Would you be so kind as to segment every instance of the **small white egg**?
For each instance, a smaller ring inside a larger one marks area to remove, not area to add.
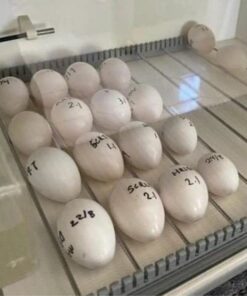
[[[49,69],[42,69],[34,74],[30,82],[31,93],[34,98],[39,106],[43,106],[45,108],[51,108],[56,101],[67,96],[68,92],[68,88],[67,84],[65,80],[61,74],[53,70]]]
[[[129,88],[131,79],[131,74],[128,65],[120,59],[116,58],[110,58],[106,60],[100,65],[100,75],[102,83],[102,84],[105,88],[114,89],[120,91],[120,92],[124,92]]]
[[[142,122],[137,121],[133,121],[128,124],[120,130],[118,137],[118,143],[121,150],[125,158],[125,160],[136,168],[146,170],[154,168],[158,166],[161,160],[162,156],[162,145],[159,137],[156,131]]]
[[[1,79],[0,80],[0,108],[5,114],[9,116],[13,116],[18,113],[27,109],[29,102],[29,92],[27,87],[23,81],[15,77],[6,77]]]
[[[49,146],[52,141],[52,132],[51,128],[49,124],[45,118],[39,114],[31,111],[24,111],[19,113],[14,116],[10,122],[8,129],[8,133],[11,140],[14,145],[21,153],[25,155],[29,155],[36,150],[41,147]]]
[[[90,106],[96,124],[101,127],[109,130],[116,131],[130,121],[131,117],[131,110],[128,102],[126,98],[119,92],[115,90],[103,89],[93,95]]]
[[[66,202],[76,198],[80,194],[81,190],[81,179],[79,171],[74,161],[68,154],[61,150],[56,148],[50,147],[42,147],[37,150],[31,154],[27,161],[26,168],[27,175],[29,181],[37,192],[50,199],[55,201],[62,202]]]
[[[91,112],[89,108],[85,103],[80,100],[76,98],[71,98],[67,97],[56,102],[53,107],[51,111],[51,120],[55,127],[59,133],[63,138],[68,146],[73,146],[78,137],[84,133],[89,131],[92,129],[93,119]]]
[[[122,155],[120,150],[116,143],[110,138],[104,134],[97,132],[89,132],[82,135],[76,142],[73,152],[74,157],[79,166],[85,174],[97,180],[102,181],[108,181],[120,178],[123,174],[124,170],[124,164]]]
[[[247,68],[247,56],[244,51],[243,49],[238,46],[234,45],[230,45],[221,48],[217,51],[216,56],[216,60],[219,65],[229,70],[246,70]]]
[[[110,196],[109,201],[110,210],[114,220],[121,231],[131,238],[141,242],[147,242],[155,239],[159,237],[163,231],[165,220],[165,215],[162,202],[157,192],[146,182],[140,179],[134,178],[127,178],[119,181],[114,188]]]
[[[128,95],[128,100],[131,107],[132,112],[133,116],[134,119],[148,123],[154,122],[158,120],[159,120],[163,110],[163,102],[161,97],[159,93],[156,89],[149,85],[144,84],[140,84],[135,86],[131,90]]]
[[[212,31],[207,26],[200,24],[195,24],[195,25],[191,27],[188,33],[188,42],[191,47],[200,53],[205,54],[207,54],[211,52],[215,47],[215,37]]]
[[[65,74],[65,79],[67,80],[71,96],[78,98],[83,99],[90,97],[97,91],[99,90],[100,86],[100,78],[98,73],[95,68],[91,65],[87,63],[83,62],[76,62],[69,66]]]
[[[199,173],[183,165],[177,165],[171,167],[165,172],[161,176],[159,184],[160,188],[160,195],[163,201],[164,206],[167,211],[176,219],[183,222],[190,223],[195,221],[201,218],[205,215],[207,209],[208,203],[208,192],[206,184],[204,180]]]
[[[197,145],[197,132],[195,127],[191,120],[185,117],[181,116],[176,116],[169,118],[165,122],[161,134],[161,138],[164,145],[177,154],[184,155],[192,153],[195,149]]]
[[[112,260],[115,254],[116,244],[116,240],[115,233],[112,221],[110,217],[103,207],[93,200],[85,199],[76,199],[66,204],[57,221],[57,235],[61,246],[71,259],[81,265],[87,268],[92,269],[98,268],[106,265]]]
[[[201,158],[198,163],[198,170],[205,180],[208,187],[209,192],[221,197],[228,196],[232,194],[237,191],[239,184],[239,178],[238,171],[233,162],[226,157],[220,153],[208,153]]]

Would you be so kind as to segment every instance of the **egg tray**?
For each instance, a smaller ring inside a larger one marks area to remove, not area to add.
[[[163,258],[150,264],[128,276],[122,278],[106,287],[99,288],[97,292],[88,294],[88,296],[99,295],[97,296],[116,295],[158,295],[166,292],[206,270],[247,247],[247,218],[241,217],[236,221],[221,229],[202,238],[194,243],[187,244],[187,246]],[[0,70],[0,78],[8,76],[15,76],[27,82],[31,79],[32,74],[41,69],[46,68],[51,68],[63,74],[70,64],[79,61],[84,61],[97,66],[104,60],[110,57],[117,57],[127,61],[139,59],[141,55],[148,57],[157,56],[166,52],[174,52],[185,49],[187,42],[183,36],[174,38],[150,42],[142,44],[130,46],[70,57],[48,61],[38,63],[29,65],[23,65],[6,69]],[[6,128],[2,123],[2,129]],[[4,133],[7,139],[6,129]],[[75,289],[75,295],[79,291]],[[31,195],[35,198],[35,194]],[[211,152],[214,149],[210,148]]]

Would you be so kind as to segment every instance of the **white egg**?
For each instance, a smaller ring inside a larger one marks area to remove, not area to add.
[[[220,153],[208,153],[201,158],[198,163],[198,170],[205,180],[207,184],[209,191],[214,194],[221,197],[230,195],[237,191],[239,184],[239,177],[237,169],[233,163],[225,156]]]
[[[117,90],[121,92],[125,92],[129,87],[131,79],[131,74],[129,68],[127,64],[121,60],[117,58],[110,58],[106,60],[100,65],[100,75],[102,83],[105,88],[113,89]]]
[[[90,105],[93,116],[96,124],[101,127],[110,130],[116,131],[131,120],[131,110],[128,102],[126,98],[119,92],[115,90],[103,89],[94,94],[91,100],[91,104]]]
[[[197,132],[195,127],[191,120],[185,117],[181,116],[176,116],[169,118],[165,122],[161,134],[161,138],[164,146],[168,148],[177,154],[181,155],[185,155],[193,152],[197,145]]]
[[[162,156],[162,145],[159,137],[156,131],[142,122],[137,121],[133,121],[121,129],[118,136],[118,143],[121,150],[127,162],[139,169],[145,170],[154,168],[158,166],[161,160]]]
[[[59,133],[63,138],[68,146],[73,146],[78,137],[84,133],[89,131],[92,129],[93,119],[91,112],[89,108],[85,103],[80,100],[76,98],[71,98],[67,97],[56,102],[53,107],[51,111],[51,120],[55,127]]]
[[[195,24],[195,25],[191,27],[188,33],[188,42],[191,47],[200,53],[205,54],[207,54],[214,50],[215,46],[215,37],[212,31],[207,26],[200,24]]]
[[[109,263],[113,258],[115,254],[116,242],[115,232],[112,221],[110,217],[103,207],[93,200],[85,199],[76,199],[66,204],[57,221],[57,235],[61,246],[71,259],[81,265],[87,268],[92,269],[101,267]]]
[[[176,219],[180,221],[188,223],[193,222],[203,217],[206,212],[208,204],[208,192],[206,184],[204,180],[199,173],[183,165],[177,165],[170,168],[165,172],[161,176],[159,184],[160,188],[160,195],[163,201],[166,210]]]
[[[80,194],[81,188],[81,180],[79,171],[74,161],[68,154],[61,150],[56,148],[50,147],[42,147],[37,150],[31,154],[27,161],[26,168],[27,175],[29,181],[37,192],[50,199],[60,202],[66,202],[70,200],[75,199]]]
[[[114,188],[110,196],[109,201],[110,210],[114,220],[121,231],[133,239],[142,242],[147,242],[155,239],[159,237],[163,231],[165,220],[165,215],[161,199],[156,191],[146,182],[140,179],[134,178],[127,178],[119,181]]]
[[[67,80],[69,87],[69,91],[72,96],[78,98],[82,99],[90,97],[97,91],[99,90],[100,86],[100,78],[98,73],[94,67],[87,63],[83,62],[76,62],[69,66],[65,74],[65,79]]]
[[[0,80],[0,108],[5,114],[9,116],[13,116],[18,113],[27,109],[29,102],[29,92],[27,87],[23,81],[15,77],[6,77],[1,79]]]
[[[216,60],[218,64],[224,68],[231,70],[238,70],[238,69],[242,70],[246,70],[247,68],[247,57],[243,49],[238,46],[234,45],[231,45],[220,48],[217,52],[216,55]]]
[[[67,84],[65,80],[61,74],[53,70],[49,69],[42,69],[34,74],[30,82],[30,87],[32,95],[36,101],[37,104],[46,108],[51,108],[56,101],[67,96],[68,92],[68,88]]]
[[[156,89],[149,85],[144,84],[140,84],[135,86],[131,90],[128,95],[128,100],[131,107],[132,112],[134,119],[149,123],[159,120],[163,110],[163,102],[161,97],[159,93]]]
[[[76,142],[73,152],[75,159],[79,166],[85,174],[97,180],[102,181],[108,181],[120,178],[123,174],[124,170],[124,164],[122,155],[120,150],[115,142],[110,138],[104,134],[97,132],[90,132],[82,135]]]
[[[52,141],[52,132],[51,128],[49,124],[45,118],[39,114],[31,111],[24,111],[19,113],[14,116],[10,122],[8,129],[8,133],[11,140],[14,145],[22,154],[26,155],[30,154],[36,150],[41,147],[49,146]]]

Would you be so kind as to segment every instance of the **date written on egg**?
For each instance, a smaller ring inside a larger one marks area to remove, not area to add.
[[[94,218],[95,217],[95,213],[91,210],[88,211],[84,210],[83,211],[81,214],[77,214],[74,219],[70,221],[70,224],[73,228],[74,227],[79,224],[80,221],[84,219],[90,218]]]
[[[35,159],[28,167],[27,165],[27,171],[28,175],[32,176],[33,172],[38,170],[38,168],[36,164],[36,163]]]
[[[63,231],[59,231],[58,233],[58,237],[61,245],[64,249],[64,243],[66,239],[65,238],[62,232]],[[67,249],[66,251],[69,256],[70,256],[71,258],[74,253],[74,248],[72,244],[70,244]]]
[[[215,154],[209,157],[210,158],[205,159],[205,162],[209,164],[214,161],[217,161],[225,159],[224,158],[222,155],[218,154],[219,155]]]
[[[90,140],[89,142],[92,147],[96,149],[101,142],[107,139],[109,139],[108,137],[103,134],[95,138]],[[107,147],[110,149],[117,149],[116,145],[112,142],[113,143],[107,143]]]

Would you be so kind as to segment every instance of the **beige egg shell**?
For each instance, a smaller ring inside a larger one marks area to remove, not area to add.
[[[13,116],[18,113],[27,109],[29,102],[29,92],[27,87],[23,81],[15,77],[6,77],[1,79],[0,80],[0,108],[5,114],[9,116]]]
[[[131,118],[131,110],[128,102],[124,95],[122,95],[119,91],[106,89],[102,89],[93,95],[90,106],[94,119],[95,123],[99,126],[108,130],[112,130],[116,131],[129,122]]]
[[[34,98],[36,102],[39,106],[43,106],[45,108],[51,108],[56,101],[67,96],[68,94],[68,88],[67,84],[65,80],[61,74],[53,70],[49,69],[42,69],[34,74],[30,82],[30,87],[31,93]]]
[[[180,116],[176,116],[167,119],[164,124],[163,129],[161,134],[161,138],[164,146],[168,148],[177,154],[184,155],[191,153],[194,151],[197,145],[197,132],[195,127],[191,120],[185,117]]]
[[[131,90],[128,95],[128,100],[132,110],[132,114],[134,119],[148,123],[154,122],[158,120],[159,120],[163,110],[163,102],[161,97],[159,93],[156,89],[149,85],[144,84],[140,84],[135,86],[131,89]]]
[[[98,73],[94,67],[87,63],[83,62],[78,62],[71,64],[66,71],[65,76],[65,78],[68,84],[70,93],[73,97],[82,99],[90,97],[96,92],[99,90],[100,86],[100,78]]]
[[[228,196],[232,194],[237,191],[239,184],[239,177],[237,169],[231,160],[227,158],[227,157],[220,153],[208,153],[201,158],[198,163],[198,170],[203,177],[208,186],[208,190],[212,193],[216,195],[221,197]]]
[[[108,181],[117,179],[122,177],[124,170],[124,164],[122,155],[120,150],[116,143],[110,138],[104,134],[97,132],[89,132],[81,136],[76,142],[73,152],[74,157],[79,166],[85,174],[97,180],[102,181]]]
[[[238,69],[242,70],[246,70],[247,68],[247,56],[243,49],[242,49],[238,46],[234,45],[230,45],[221,48],[217,51],[216,56],[216,60],[218,64],[224,68],[231,70],[238,70]]]
[[[188,33],[188,42],[192,48],[199,52],[199,53],[206,54],[210,53],[215,47],[215,37],[212,31],[207,26],[200,24],[195,24],[195,25],[191,27]]]
[[[157,192],[145,181],[135,178],[127,178],[119,181],[114,188],[110,196],[109,201],[110,211],[120,230],[133,239],[142,242],[147,242],[155,239],[159,237],[163,231],[165,220],[165,216],[162,202]]]
[[[52,141],[52,132],[51,128],[49,124],[45,118],[39,114],[31,111],[24,111],[19,113],[14,116],[10,122],[8,129],[8,133],[11,140],[14,145],[21,153],[25,155],[29,155],[36,150],[41,147],[49,146]]]
[[[69,97],[58,101],[55,103],[51,111],[51,120],[54,125],[56,129],[63,138],[68,146],[73,146],[80,135],[91,130],[92,129],[93,119],[91,112],[89,108],[85,103],[80,100],[76,98],[69,98]]]
[[[129,87],[131,79],[131,74],[129,68],[127,64],[121,60],[117,58],[110,58],[106,60],[100,65],[100,71],[99,69],[102,85],[106,88],[113,89],[117,90],[121,92],[125,92]]]
[[[195,171],[190,169],[186,166],[181,165],[177,165],[170,168],[161,176],[159,184],[160,188],[160,195],[163,201],[166,210],[176,219],[182,222],[189,223],[196,221],[204,216],[206,212],[208,205],[208,192],[207,187],[205,182],[199,173]]]
[[[103,207],[93,200],[85,199],[76,199],[66,204],[57,221],[57,233],[59,242],[64,251],[68,254],[73,261],[87,268],[92,269],[98,268],[106,265],[112,260],[115,254],[116,240],[113,224],[110,217]]]
[[[77,198],[81,191],[81,180],[79,171],[74,161],[68,154],[61,150],[56,148],[50,147],[42,147],[37,150],[31,154],[27,161],[26,168],[28,179],[37,192],[50,199],[55,201],[62,202],[67,202],[73,199]]]
[[[156,131],[142,122],[133,121],[121,129],[118,136],[118,144],[125,158],[125,160],[136,168],[145,170],[154,168],[158,166],[161,160],[162,154],[162,147],[160,139]]]

